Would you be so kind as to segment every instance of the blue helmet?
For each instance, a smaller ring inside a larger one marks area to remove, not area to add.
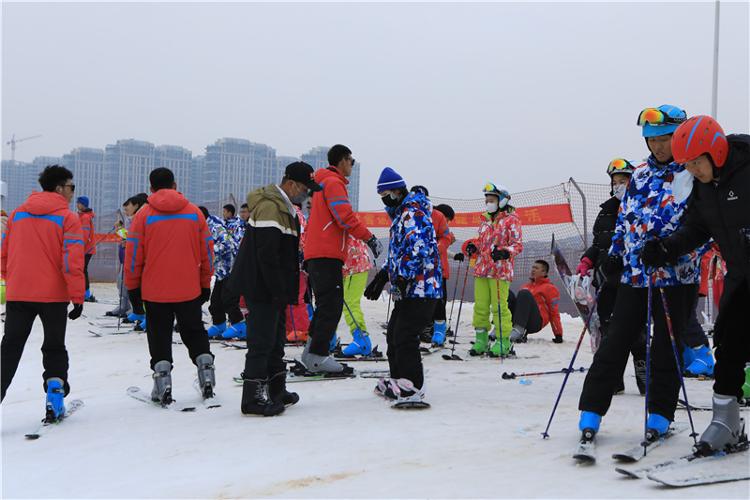
[[[637,124],[642,127],[642,134],[644,138],[660,136],[672,134],[680,124],[687,120],[686,112],[682,109],[671,105],[662,105],[657,108],[647,108],[641,111],[638,118]]]

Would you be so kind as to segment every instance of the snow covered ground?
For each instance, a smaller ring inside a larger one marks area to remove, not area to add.
[[[678,490],[667,489],[647,480],[628,480],[616,473],[610,455],[637,440],[642,433],[643,400],[638,394],[630,365],[626,375],[626,393],[616,397],[600,433],[597,466],[577,466],[569,456],[577,440],[577,401],[584,375],[572,374],[547,440],[540,439],[563,376],[532,377],[530,386],[500,379],[501,372],[555,370],[567,366],[582,326],[580,320],[566,318],[564,344],[553,344],[547,329],[516,349],[522,358],[506,361],[469,358],[471,305],[464,307],[456,352],[466,361],[444,361],[438,353],[425,358],[428,400],[433,407],[426,411],[395,411],[373,393],[373,378],[296,384],[290,387],[301,395],[301,402],[276,418],[243,417],[239,411],[241,390],[231,379],[242,371],[245,352],[214,345],[221,408],[185,414],[151,407],[127,397],[124,389],[135,384],[149,391],[151,383],[145,335],[134,334],[97,338],[89,334],[87,318],[69,323],[68,344],[71,360],[71,397],[85,400],[85,408],[36,442],[23,439],[43,415],[41,380],[41,325],[37,321],[17,374],[2,407],[2,498],[84,498],[383,497],[748,498],[748,481]],[[196,374],[183,346],[175,344],[174,397],[183,404],[199,399],[192,386]],[[385,320],[386,304],[363,301],[369,329],[383,351],[386,347],[379,323]],[[654,451],[648,462],[688,453],[692,442],[687,432]],[[687,381],[691,404],[710,405],[711,382]],[[83,313],[92,321],[111,307],[107,304],[87,304]],[[98,299],[114,302],[114,286],[98,285],[93,288]],[[587,338],[575,366],[589,366],[591,355]],[[693,414],[700,432],[710,420],[710,412]],[[386,363],[356,363],[357,368],[386,368]],[[287,356],[298,356],[301,348],[287,348]],[[678,410],[677,420],[687,422],[687,413]],[[338,332],[349,340],[343,321]]]

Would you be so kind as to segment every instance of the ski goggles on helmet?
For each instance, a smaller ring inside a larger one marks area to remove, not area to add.
[[[623,174],[632,175],[634,172],[634,168],[632,164],[628,161],[621,158],[617,158],[610,162],[607,168],[607,173],[610,177],[615,174]]]
[[[653,125],[657,125],[680,124],[687,120],[685,116],[671,116],[667,113],[657,108],[650,108],[652,107],[643,109],[638,116],[637,123],[638,126]]]

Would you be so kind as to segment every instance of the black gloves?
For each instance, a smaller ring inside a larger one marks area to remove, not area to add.
[[[466,254],[470,257],[475,254],[478,250],[477,246],[473,243],[469,243],[466,247]]]
[[[388,272],[383,269],[377,273],[369,285],[365,288],[364,296],[369,300],[378,300],[385,286],[388,281]]]
[[[496,262],[500,260],[506,260],[510,258],[510,252],[506,249],[500,249],[496,247],[492,250],[491,255],[492,259]]]
[[[73,309],[69,312],[68,317],[69,319],[74,320],[80,317],[82,313],[83,308],[83,304],[78,304],[74,303],[73,305]]]
[[[201,288],[201,293],[200,298],[201,304],[203,304],[209,301],[211,296],[211,289],[209,288]]]
[[[456,253],[453,258],[456,261],[463,262],[465,259],[465,257],[463,253],[459,252],[460,253]]]
[[[145,313],[141,296],[141,288],[137,288],[132,290],[128,290],[128,294],[132,307],[134,313],[140,315],[146,314]]]
[[[377,259],[382,252],[383,251],[383,247],[379,240],[373,235],[366,243],[371,250],[375,259]]]
[[[602,263],[602,270],[606,276],[614,275],[620,275],[624,268],[623,261],[622,257],[618,255],[608,256],[606,260]]]
[[[645,243],[641,253],[641,260],[645,266],[661,267],[676,260],[676,256],[672,255],[664,240],[653,239],[655,240],[650,240]]]

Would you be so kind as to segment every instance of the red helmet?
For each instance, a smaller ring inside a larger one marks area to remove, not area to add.
[[[722,167],[726,160],[728,152],[728,143],[722,127],[712,117],[704,115],[698,115],[692,117],[678,127],[674,132],[671,145],[674,159],[677,163],[686,163],[704,154],[708,154],[717,168]]]

